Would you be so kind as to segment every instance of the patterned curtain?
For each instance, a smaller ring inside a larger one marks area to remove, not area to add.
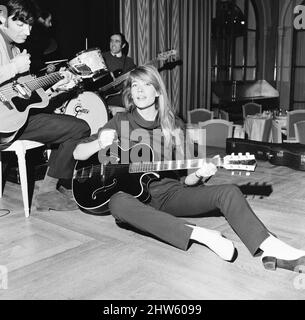
[[[167,86],[169,95],[174,106],[178,114],[186,120],[187,116],[187,111],[202,107],[210,109],[211,81],[210,36],[211,32],[212,0],[120,0],[120,19],[121,29],[130,45],[129,55],[134,58],[135,61],[139,66],[155,58],[159,53],[172,49],[177,50],[177,64],[173,69],[160,72]]]

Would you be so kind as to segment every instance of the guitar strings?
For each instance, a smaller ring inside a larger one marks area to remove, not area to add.
[[[185,162],[184,160],[178,161],[180,160],[176,160],[149,162],[139,162],[128,164],[120,164],[122,163],[114,164],[106,164],[104,170],[101,169],[102,164],[98,165],[95,165],[78,169],[75,178],[78,179],[84,179],[89,178],[97,174],[101,175],[103,172],[108,173],[116,169],[121,169],[129,166],[129,173],[143,173],[153,171],[166,171],[184,169],[194,169],[200,167],[205,159],[190,159]],[[178,163],[180,165],[172,165]]]
[[[59,72],[53,74],[44,76],[40,78],[36,79],[35,78],[24,83],[20,83],[21,85],[25,85],[31,90],[35,90],[35,88],[39,88],[47,85],[51,85],[56,81],[62,79],[62,77]],[[13,87],[12,83],[11,83],[4,86],[0,89],[1,94],[5,96],[15,96],[15,91]],[[9,97],[4,97],[7,98]]]

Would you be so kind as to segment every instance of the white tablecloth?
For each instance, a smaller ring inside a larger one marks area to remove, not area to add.
[[[244,122],[244,129],[248,136],[248,139],[252,140],[261,141],[263,140],[264,129],[267,121],[271,118],[266,116],[260,116],[256,115],[254,116],[247,116],[247,117]]]

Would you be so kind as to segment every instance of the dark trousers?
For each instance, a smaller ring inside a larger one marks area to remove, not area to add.
[[[49,114],[39,113],[41,114],[30,115],[26,124],[19,133],[17,137],[18,139],[31,140],[37,141],[46,144],[59,144],[58,149],[52,150],[49,160],[49,168],[48,175],[55,178],[62,179],[68,179],[72,178],[75,161],[73,157],[73,152],[78,142],[82,139],[90,135],[90,129],[87,123],[83,120],[67,115]]]
[[[148,205],[142,203],[137,199],[130,195],[122,192],[115,194],[110,200],[109,206],[111,213],[116,219],[120,221],[152,235],[183,250],[187,250],[189,245],[192,228],[187,226],[188,222],[183,219],[176,217],[210,216],[212,210],[219,209],[233,229],[251,253],[253,256],[261,244],[269,235],[268,231],[252,210],[237,186],[233,185],[203,186],[189,187],[181,186],[162,206],[160,211]]]

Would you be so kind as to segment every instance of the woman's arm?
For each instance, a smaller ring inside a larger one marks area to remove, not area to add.
[[[87,159],[100,150],[105,148],[110,145],[117,139],[117,135],[115,130],[111,129],[103,129],[99,131],[99,133],[90,137],[88,142],[84,142],[77,145],[73,153],[74,158],[77,160],[85,160]]]
[[[73,153],[74,159],[77,160],[86,160],[101,149],[99,144],[99,140],[97,139],[94,140],[89,142],[87,142],[81,143],[77,145]]]

